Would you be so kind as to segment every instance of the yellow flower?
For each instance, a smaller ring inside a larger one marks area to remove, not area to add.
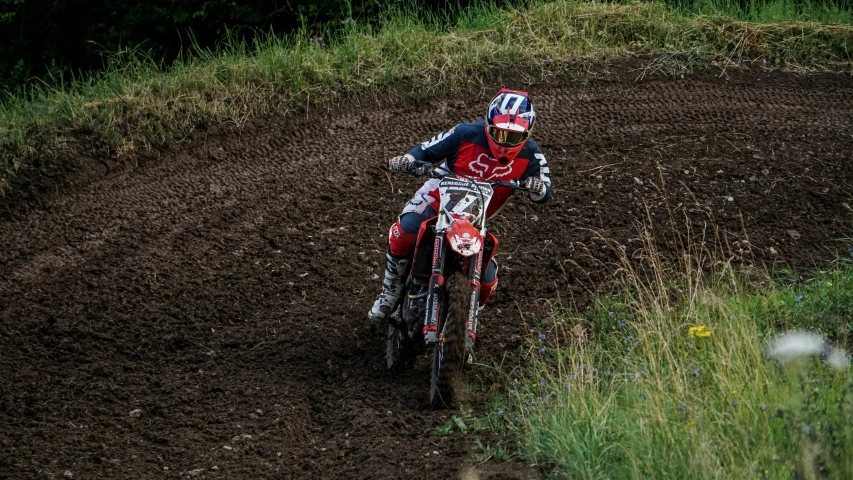
[[[832,285],[832,282],[827,282],[827,286],[830,287],[832,287],[833,283]]]
[[[712,332],[707,329],[706,325],[702,324],[695,327],[691,327],[689,330],[690,335],[696,338],[701,338],[710,337]]]

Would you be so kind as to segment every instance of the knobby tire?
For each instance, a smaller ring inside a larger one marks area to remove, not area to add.
[[[386,367],[389,373],[394,374],[400,373],[405,370],[410,361],[412,352],[411,338],[397,326],[390,322],[387,324],[386,343]]]
[[[434,409],[450,406],[453,400],[455,383],[458,381],[457,377],[463,365],[467,328],[466,324],[469,311],[472,289],[467,279],[462,273],[456,272],[447,279],[445,284],[446,306],[446,315],[438,331],[443,334],[443,340],[436,344],[433,361],[430,403]]]

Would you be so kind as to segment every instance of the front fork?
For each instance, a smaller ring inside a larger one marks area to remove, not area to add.
[[[445,279],[442,273],[445,259],[444,244],[444,236],[440,234],[435,236],[433,252],[431,276],[429,282],[426,306],[426,314],[423,331],[425,343],[429,345],[437,342],[437,324],[440,317],[442,305],[440,299],[441,288],[444,284]]]
[[[469,361],[472,360],[473,348],[478,325],[479,302],[479,298],[481,286],[481,269],[483,258],[483,249],[481,248],[477,255],[467,258],[467,276],[472,288],[467,323],[466,352],[466,357]]]
[[[445,306],[441,297],[445,280],[444,270],[446,255],[446,244],[444,235],[436,235],[433,251],[432,268],[426,305],[426,315],[423,332],[425,342],[429,345],[438,341],[438,321],[441,317],[442,310]],[[472,290],[467,322],[466,354],[471,353],[476,335],[478,324],[478,312],[481,271],[483,256],[482,248],[475,256],[467,257],[463,264],[463,269],[472,286]]]

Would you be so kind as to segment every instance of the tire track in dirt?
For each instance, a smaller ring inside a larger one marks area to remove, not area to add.
[[[149,167],[126,171],[4,212],[0,222],[0,398],[0,478],[60,478],[68,470],[77,478],[179,478],[194,472],[196,478],[449,478],[468,462],[474,448],[469,438],[428,436],[451,412],[427,412],[427,369],[388,380],[377,366],[382,354],[381,330],[366,323],[365,314],[378,288],[387,227],[419,184],[416,180],[389,176],[379,168],[386,159],[450,126],[481,116],[486,100],[471,98],[411,104],[363,105],[349,109],[312,111],[254,123],[240,131],[198,138]],[[518,312],[545,313],[555,298],[584,300],[585,290],[601,282],[613,257],[594,229],[631,249],[637,249],[635,222],[646,215],[665,231],[669,209],[699,230],[712,220],[741,264],[783,262],[803,268],[830,258],[841,245],[831,240],[850,235],[853,136],[853,86],[847,76],[831,75],[805,79],[778,73],[736,73],[727,79],[709,75],[683,79],[617,80],[584,86],[557,83],[530,87],[540,115],[535,135],[552,164],[556,200],[545,209],[515,199],[491,225],[500,238],[501,288],[484,318],[480,356],[488,363],[500,361],[505,351],[515,352],[529,334]],[[494,376],[485,368],[470,372],[488,387]]]

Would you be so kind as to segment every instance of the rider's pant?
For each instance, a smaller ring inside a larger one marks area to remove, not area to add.
[[[438,179],[430,179],[423,185],[405,207],[397,222],[392,225],[389,232],[389,250],[392,256],[407,257],[412,255],[421,224],[428,219],[435,216],[439,206]],[[481,279],[480,304],[483,305],[489,299],[497,285],[497,265],[493,257],[483,273]]]

